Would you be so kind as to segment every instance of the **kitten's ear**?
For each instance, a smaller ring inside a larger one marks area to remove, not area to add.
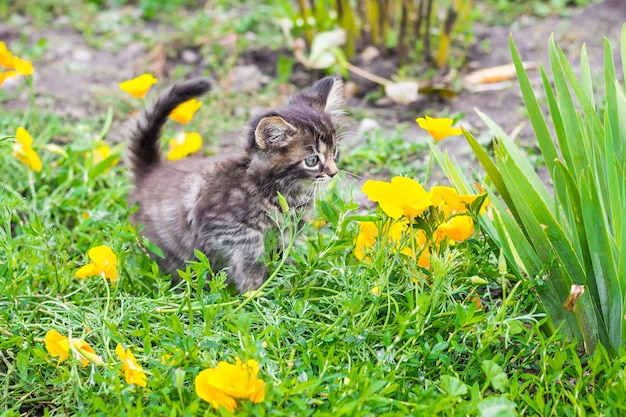
[[[285,143],[288,136],[292,135],[296,132],[296,128],[287,122],[286,120],[279,116],[269,116],[261,119],[257,125],[254,133],[256,145],[261,149],[265,149],[269,147]]]
[[[342,79],[338,76],[329,76],[317,82],[308,90],[304,94],[309,98],[311,106],[315,109],[329,113],[332,117],[344,114],[345,103],[345,99]]]

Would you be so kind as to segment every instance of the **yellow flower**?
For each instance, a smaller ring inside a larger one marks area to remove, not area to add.
[[[110,156],[111,152],[111,148],[107,145],[102,145],[97,147],[93,149],[93,154],[89,153],[88,152],[88,156],[92,156],[94,165],[98,164]],[[118,164],[119,159],[114,159],[110,164],[110,166],[114,166]]]
[[[378,228],[374,222],[359,222],[359,233],[357,236],[355,243],[355,251],[354,253],[357,259],[361,261],[365,258],[365,252],[369,249],[375,244],[376,238],[378,235]],[[365,259],[369,261],[369,258]]]
[[[239,358],[236,358],[236,363],[232,364],[225,362],[219,362],[216,368],[205,369],[199,373],[195,379],[195,389],[198,396],[205,401],[209,403],[216,409],[221,405],[231,412],[233,412],[237,404],[235,399],[248,399],[255,403],[262,401],[265,396],[265,383],[257,378],[258,370],[258,363],[254,360],[249,360],[243,364]]]
[[[20,58],[12,54],[7,48],[5,43],[0,41],[0,66],[16,71],[9,71],[0,73],[0,85],[7,78],[20,74],[26,76],[34,74],[34,67],[30,61]]]
[[[199,150],[202,145],[202,139],[199,133],[195,132],[190,132],[188,133],[180,133],[176,138],[169,141],[169,151],[166,156],[168,160],[179,160]]]
[[[454,213],[460,213],[467,212],[467,207],[471,205],[480,195],[460,195],[454,188],[445,186],[435,186],[430,189],[434,195],[434,204],[442,208],[447,215]],[[483,213],[486,204],[484,201],[479,212]]]
[[[372,287],[370,291],[371,294],[375,296],[378,296],[380,294],[380,290],[379,286],[375,285],[377,286]]]
[[[17,72],[25,76],[28,76],[33,74],[34,72],[34,68],[31,62],[27,60],[16,57],[13,57],[13,66]]]
[[[56,330],[51,330],[47,332],[44,340],[46,348],[50,355],[53,357],[59,356],[58,365],[64,361],[68,358],[69,354],[69,341],[67,337],[62,335]]]
[[[42,170],[42,162],[37,153],[32,148],[33,139],[26,129],[22,127],[18,127],[16,131],[16,142],[13,148],[13,154],[22,162],[32,169],[38,172]]]
[[[79,278],[84,278],[91,276],[100,275],[111,280],[114,284],[118,279],[118,273],[116,267],[117,259],[111,248],[103,245],[92,248],[88,253],[88,255],[92,262],[84,266],[79,269],[75,275]]]
[[[437,236],[442,240],[444,235],[457,242],[462,242],[471,236],[474,230],[474,223],[472,217],[465,215],[459,215],[453,217],[446,222],[440,225],[436,230]]]
[[[152,85],[156,84],[159,81],[153,75],[149,74],[143,74],[139,76],[130,80],[125,81],[119,84],[119,88],[123,91],[127,93],[136,98],[143,98],[148,92]]]
[[[466,300],[467,302],[472,303],[476,306],[476,310],[479,311],[483,310],[483,306],[480,299],[477,295],[475,295],[470,298],[468,297]]]
[[[74,350],[79,354],[79,358],[81,359],[83,367],[87,366],[87,362],[91,362],[95,365],[100,365],[105,364],[101,356],[95,354],[94,350],[88,343],[81,339],[73,339],[71,340]]]
[[[427,131],[433,138],[436,142],[450,136],[457,136],[463,133],[462,132],[461,129],[452,127],[452,119],[446,118],[432,118],[426,115],[425,118],[417,118],[416,121],[420,127]]]
[[[359,223],[359,233],[355,241],[355,256],[361,261],[370,261],[370,258],[366,256],[366,252],[370,250],[378,238],[379,234],[379,229],[376,223],[367,221]],[[401,240],[403,232],[406,226],[406,221],[398,221],[392,222],[390,221],[382,227],[382,234],[386,236],[392,247],[397,246],[397,242]]]
[[[432,193],[428,192],[415,180],[408,178],[398,176],[391,179],[390,183],[382,181],[367,180],[361,189],[368,197],[371,200],[378,203],[383,211],[389,216],[395,219],[399,218],[403,215],[409,217],[414,217],[419,215],[425,210],[433,204],[432,199]]]
[[[423,229],[418,229],[414,235],[415,243],[415,248],[420,250],[417,265],[423,268],[430,268],[430,248],[426,245],[427,241],[427,237]],[[401,253],[413,258],[415,258],[415,254],[413,250],[410,245],[406,246],[401,252]]]
[[[319,230],[326,224],[326,220],[318,219],[311,219],[308,221],[310,225],[311,224],[314,229]]]
[[[202,103],[195,98],[184,102],[179,105],[170,113],[169,118],[179,123],[184,124],[189,123],[193,117],[196,111],[201,107]]]
[[[18,76],[19,74],[18,72],[14,70],[9,70],[11,71],[5,71],[0,73],[0,85],[1,87],[5,80],[9,78]]]
[[[9,69],[13,69],[14,68],[13,61],[14,57],[12,53],[9,51],[4,42],[0,41],[0,66],[2,66]]]
[[[423,248],[422,252],[421,252],[417,263],[419,267],[425,268],[429,268],[431,264],[430,259],[431,254],[430,252],[430,248],[426,246],[426,247]]]
[[[122,370],[128,384],[132,384],[144,387],[146,386],[146,375],[141,366],[137,363],[135,358],[130,349],[124,350],[121,344],[118,343],[115,350],[117,355],[122,362]]]
[[[52,357],[59,356],[58,365],[68,358],[70,349],[74,352],[77,357],[81,360],[83,367],[86,367],[89,362],[90,362],[96,365],[101,365],[104,363],[102,359],[99,355],[96,355],[94,350],[88,343],[81,339],[71,338],[71,348],[70,345],[70,339],[66,336],[61,335],[57,330],[49,330],[44,339],[46,348]]]

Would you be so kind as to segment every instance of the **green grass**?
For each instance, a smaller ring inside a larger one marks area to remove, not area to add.
[[[352,138],[347,140],[358,142],[357,146],[347,145],[351,148],[342,153],[342,169],[349,172],[372,175],[383,177],[392,177],[397,175],[416,176],[424,173],[425,169],[423,160],[426,154],[427,145],[425,139],[422,143],[406,141],[406,130],[398,126],[395,131],[385,132],[379,128],[365,133],[361,141],[356,141]]]
[[[237,412],[241,415],[482,415],[549,415],[582,415],[578,410],[617,410],[624,392],[624,357],[611,362],[601,349],[594,356],[580,358],[573,345],[557,335],[546,339],[539,330],[544,319],[534,294],[541,280],[512,281],[498,269],[498,249],[481,235],[436,257],[430,270],[418,272],[417,266],[383,245],[376,247],[371,263],[359,262],[352,254],[360,212],[339,183],[316,205],[318,217],[327,222],[319,231],[307,226],[285,265],[279,259],[266,259],[271,270],[278,272],[260,296],[250,299],[224,287],[223,273],[210,283],[211,291],[203,291],[203,282],[215,276],[206,258],[189,264],[190,280],[172,289],[168,278],[160,274],[129,222],[125,198],[129,185],[123,165],[104,170],[91,166],[85,155],[102,129],[102,117],[74,123],[32,108],[33,120],[27,125],[45,165],[41,173],[31,172],[11,155],[12,139],[3,139],[0,162],[3,185],[0,195],[0,334],[0,408],[8,415],[109,415],[214,414],[213,409],[194,394],[193,379],[200,370],[237,356],[260,361],[260,376],[267,384],[266,400],[256,405],[244,402]],[[82,368],[72,357],[60,365],[47,352],[42,339],[50,328],[85,339],[108,365]],[[114,288],[99,278],[75,279],[76,270],[87,262],[88,248],[102,244],[111,245],[119,259],[120,282]],[[146,389],[125,384],[114,349],[118,342],[130,347],[149,377]],[[23,119],[18,112],[0,115],[2,135],[10,135]],[[62,137],[65,155],[50,152],[45,146]],[[488,284],[472,284],[472,276],[482,277]],[[377,296],[370,292],[375,285],[381,290]]]
[[[123,163],[109,167],[110,160],[95,166],[87,155],[102,138],[113,147],[113,158],[122,156],[123,146],[111,143],[107,122],[122,123],[139,104],[114,90],[102,103],[103,112],[76,122],[56,115],[50,110],[23,103],[25,110],[0,111],[0,379],[0,414],[9,416],[70,415],[229,415],[225,410],[215,410],[195,394],[193,380],[200,371],[237,357],[259,361],[259,377],[266,382],[266,398],[258,404],[242,401],[235,414],[262,416],[375,416],[436,415],[446,416],[591,415],[619,416],[626,413],[626,355],[623,351],[611,358],[601,346],[592,355],[585,355],[559,332],[545,336],[546,319],[536,295],[545,285],[540,276],[518,279],[500,263],[500,248],[480,231],[467,241],[438,253],[427,271],[383,243],[374,246],[370,262],[358,261],[353,254],[359,221],[381,215],[354,203],[365,200],[351,175],[344,174],[316,204],[313,217],[326,223],[319,230],[308,223],[284,258],[269,253],[265,261],[274,275],[261,293],[251,297],[237,294],[224,284],[225,274],[211,269],[209,260],[201,256],[190,264],[184,280],[174,288],[149,257],[150,248],[128,222],[129,211],[125,200],[130,186]],[[358,176],[377,176],[386,180],[400,174],[421,177],[426,167],[412,162],[426,159],[425,146],[406,142],[401,128],[391,133],[371,133],[359,147],[343,150],[342,168]],[[250,97],[216,87],[187,129],[202,132],[208,150],[248,118],[247,110],[235,110]],[[61,364],[47,352],[43,339],[50,329],[87,341],[107,365],[83,367],[73,356]],[[86,263],[89,249],[106,243],[117,254],[120,279],[116,287],[98,277],[78,279],[75,272]],[[25,126],[34,138],[34,148],[44,161],[41,173],[32,172],[12,155],[16,127]],[[131,349],[147,375],[147,388],[126,384],[114,349],[119,342]],[[255,97],[255,106],[273,106],[282,99],[275,81]],[[223,58],[232,66],[235,58],[222,51],[210,68],[222,76],[229,66],[218,67]],[[276,221],[287,230],[296,221],[287,215]],[[8,102],[10,93],[0,88],[0,103]],[[39,9],[44,23],[54,11]],[[177,127],[168,124],[165,137],[173,135]],[[31,58],[42,52],[33,47]],[[159,4],[146,1],[137,6]]]

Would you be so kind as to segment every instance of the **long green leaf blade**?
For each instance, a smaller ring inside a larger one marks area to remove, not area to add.
[[[540,147],[545,159],[545,160],[548,169],[551,173],[554,167],[554,162],[558,157],[558,155],[548,127],[545,121],[528,76],[518,52],[515,46],[512,35],[509,40],[513,60],[525,105],[532,125]]]

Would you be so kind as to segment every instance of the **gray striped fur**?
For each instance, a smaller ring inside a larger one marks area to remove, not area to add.
[[[337,137],[344,105],[342,80],[337,77],[326,77],[308,90],[294,96],[286,106],[267,112],[250,120],[246,147],[240,154],[217,158],[194,157],[174,162],[164,162],[160,155],[160,132],[170,112],[179,104],[208,90],[210,84],[202,78],[175,85],[167,91],[139,119],[129,138],[128,155],[134,186],[129,198],[129,204],[138,204],[138,210],[130,217],[133,224],[142,225],[141,233],[162,250],[166,258],[158,261],[162,270],[175,276],[178,269],[184,269],[186,261],[194,260],[194,248],[205,252],[215,270],[227,268],[228,279],[242,292],[258,288],[266,280],[267,268],[259,260],[264,250],[264,233],[274,225],[267,214],[280,210],[276,193],[283,193],[291,207],[306,207],[312,199],[314,190],[337,173]]]

